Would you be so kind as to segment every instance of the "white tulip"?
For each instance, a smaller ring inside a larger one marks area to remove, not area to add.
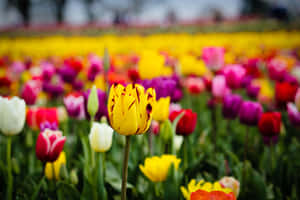
[[[95,152],[105,152],[109,150],[112,144],[113,129],[108,125],[105,123],[103,123],[93,122],[91,130],[89,135],[89,139],[91,147]]]
[[[180,148],[183,142],[183,138],[184,140],[183,136],[175,135],[174,138],[174,146],[176,151],[178,151]]]
[[[21,132],[24,126],[26,115],[26,105],[24,100],[17,97],[14,97],[10,99],[0,97],[0,126],[1,132],[5,135],[15,135]]]

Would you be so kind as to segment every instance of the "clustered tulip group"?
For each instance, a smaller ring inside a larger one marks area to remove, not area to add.
[[[72,37],[68,38],[53,37],[27,40],[4,40],[0,50],[0,132],[0,141],[7,149],[0,147],[0,181],[4,183],[0,193],[6,199],[118,199],[178,199],[197,200],[278,199],[282,198],[293,199],[298,197],[299,180],[297,158],[299,150],[300,104],[300,74],[299,33],[276,32],[259,34],[249,33],[198,35],[154,35],[142,37],[138,36],[105,36],[101,38]]]

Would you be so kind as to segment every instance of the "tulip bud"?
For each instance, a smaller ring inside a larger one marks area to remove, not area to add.
[[[77,185],[78,183],[78,178],[77,173],[75,169],[73,169],[70,174],[70,180],[72,184]]]
[[[90,134],[89,135],[89,139],[91,147],[95,152],[105,152],[109,150],[112,144],[113,129],[108,125],[105,123],[103,123],[93,122]]]
[[[180,148],[183,142],[183,138],[184,140],[183,136],[177,135],[175,135],[174,138],[174,146],[176,151],[178,151]]]
[[[164,121],[161,125],[161,130],[160,134],[163,140],[166,142],[171,139],[173,135],[171,122],[168,120]]]
[[[89,95],[88,99],[88,103],[87,108],[88,108],[88,112],[92,118],[95,116],[98,110],[99,106],[97,91],[97,90],[96,86],[93,86]]]

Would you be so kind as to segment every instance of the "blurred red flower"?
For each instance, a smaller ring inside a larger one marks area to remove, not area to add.
[[[184,114],[179,121],[176,128],[176,133],[180,135],[187,136],[191,134],[194,130],[196,126],[197,120],[197,114],[191,111],[193,110],[190,109],[183,109],[179,111],[176,110],[171,113],[169,117],[169,119],[173,122],[183,111],[184,113]]]

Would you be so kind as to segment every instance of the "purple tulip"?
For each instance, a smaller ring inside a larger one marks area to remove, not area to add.
[[[88,80],[93,81],[94,81],[95,77],[103,70],[102,62],[101,59],[96,56],[92,55],[92,57],[91,55],[89,59],[90,65],[90,66],[88,70]]]
[[[56,72],[56,70],[54,66],[52,66],[54,65],[48,62],[43,62],[42,64],[41,62],[42,74],[43,80],[50,81],[52,77]]]
[[[63,101],[69,116],[73,118],[81,120],[82,118],[83,120],[85,116],[84,101],[84,97],[79,95],[73,95],[71,94],[65,97],[64,97]]]
[[[98,112],[96,113],[95,120],[100,120],[102,116],[108,116],[107,106],[107,96],[105,92],[99,89],[97,91],[98,95],[98,99],[99,105]],[[87,119],[90,119],[90,117],[87,110],[88,97],[90,93],[90,89],[83,93],[84,97],[85,115]]]
[[[61,67],[59,70],[58,68],[58,73],[61,77],[64,82],[71,83],[74,81],[77,75],[77,74],[76,70],[71,67],[67,66],[65,66]]]
[[[290,121],[293,126],[300,126],[300,113],[297,108],[293,103],[288,103],[287,106],[288,116]]]
[[[242,98],[238,95],[226,95],[223,100],[223,105],[222,112],[224,117],[228,119],[235,119],[239,113],[241,105],[242,105]]]
[[[249,101],[244,101],[241,106],[239,114],[240,122],[246,125],[251,126],[256,126],[263,112],[263,109],[260,103]]]
[[[39,94],[41,90],[41,82],[36,80],[31,80],[27,82],[26,82],[23,87],[21,94],[21,96],[25,101],[27,105],[31,105],[35,104],[36,101]]]
[[[43,90],[44,91],[48,93],[53,97],[57,97],[62,95],[64,93],[63,82],[59,79],[61,78],[54,77],[53,81],[44,81],[42,86]]]
[[[229,87],[233,89],[236,89],[241,87],[243,78],[246,74],[246,72],[245,68],[238,64],[233,64],[235,65],[229,65],[224,68],[223,72],[226,79],[226,82]]]
[[[250,83],[246,89],[247,95],[252,98],[257,98],[258,95],[260,90],[260,86],[258,85],[256,85],[252,83],[251,84]]]

